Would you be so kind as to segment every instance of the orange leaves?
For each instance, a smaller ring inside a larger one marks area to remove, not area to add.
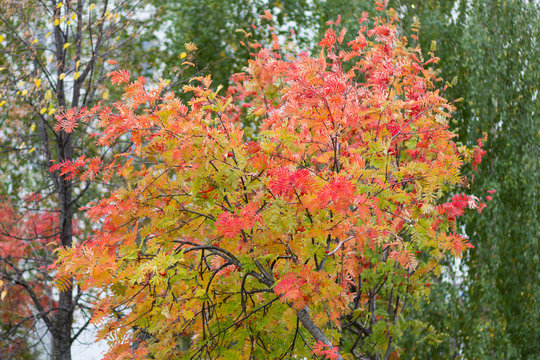
[[[261,15],[260,17],[269,21],[273,21],[273,16],[270,12],[269,10],[264,10],[264,15]]]
[[[118,84],[127,83],[129,82],[130,72],[127,70],[120,70],[118,71],[114,71],[107,74],[113,84]]]
[[[460,258],[465,250],[469,248],[474,248],[474,246],[470,243],[466,237],[460,234],[454,233],[444,234],[440,237],[439,242],[442,247],[447,250],[450,250],[453,256]]]
[[[410,252],[406,250],[397,251],[393,250],[391,252],[390,250],[389,258],[393,260],[396,260],[400,265],[406,269],[411,272],[415,270],[418,264],[418,262],[414,255]]]

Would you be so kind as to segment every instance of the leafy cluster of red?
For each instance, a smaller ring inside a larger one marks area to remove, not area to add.
[[[466,208],[472,209],[476,209],[479,214],[486,207],[485,203],[479,202],[479,200],[476,196],[472,195],[462,194],[457,194],[452,197],[450,202],[445,203],[438,207],[438,210],[441,215],[445,215],[449,219],[454,220],[464,214]]]
[[[339,353],[337,352],[337,348],[330,345],[325,344],[320,341],[318,341],[318,342],[314,344],[312,354],[323,357],[324,359],[328,359],[332,360],[339,359],[340,357]]]

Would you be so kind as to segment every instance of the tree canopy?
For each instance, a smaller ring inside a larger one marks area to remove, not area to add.
[[[476,196],[457,193],[447,201],[447,196],[466,181],[459,172],[465,161],[476,167],[484,153],[481,140],[474,150],[456,144],[447,122],[454,107],[442,96],[448,88],[433,67],[439,58],[424,58],[418,47],[412,47],[396,30],[397,13],[391,9],[372,19],[364,12],[357,35],[349,42],[344,41],[346,31],[335,20],[320,42],[318,56],[282,52],[276,36],[270,49],[253,42],[254,58],[248,62],[247,71],[233,76],[233,85],[221,96],[221,86],[214,90],[209,76],[195,78],[182,90],[192,95],[186,103],[165,89],[167,83],[149,84],[142,78],[132,81],[128,70],[109,73],[112,83],[125,84],[123,99],[110,106],[68,110],[58,115],[58,129],[69,133],[82,124],[98,119],[102,129],[97,135],[97,145],[107,147],[119,140],[132,143],[128,151],[115,154],[112,162],[83,157],[52,166],[67,178],[98,179],[123,184],[86,210],[89,217],[102,225],[85,244],[60,251],[58,264],[64,277],[73,277],[82,288],[100,289],[92,320],[100,324],[100,336],[109,339],[109,357],[153,357],[210,358],[219,357],[272,358],[317,355],[328,358],[387,358],[395,351],[394,340],[409,325],[401,311],[429,288],[430,278],[445,255],[460,256],[472,244],[457,232],[455,221],[467,208],[480,212],[486,205]],[[244,132],[244,116],[250,116],[256,131]]]

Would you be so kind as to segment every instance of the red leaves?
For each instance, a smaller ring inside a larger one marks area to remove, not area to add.
[[[342,175],[339,175],[334,178],[330,183],[323,187],[319,194],[320,199],[324,204],[328,204],[332,208],[340,212],[344,213],[352,203],[354,199],[355,193],[355,185]]]
[[[486,134],[482,139],[477,139],[478,146],[474,148],[473,153],[474,158],[472,162],[472,166],[475,171],[477,170],[477,166],[480,164],[483,157],[486,153],[486,152],[483,148],[483,143],[487,138]]]
[[[482,209],[485,208],[485,204],[480,202],[476,196],[463,194],[457,194],[452,197],[452,201],[442,204],[438,209],[439,213],[444,215],[453,220],[463,215],[466,208],[472,209],[476,209],[478,213],[481,213]]]
[[[232,214],[228,212],[225,212],[219,215],[215,223],[216,229],[216,233],[219,235],[230,239],[236,237],[242,230],[249,231],[256,223],[261,221],[260,217],[257,213],[257,203],[252,203],[247,205],[240,211],[239,215]]]
[[[286,168],[280,167],[269,172],[269,176],[271,179],[268,186],[272,193],[276,195],[284,198],[287,200],[291,200],[299,196],[312,192],[315,186],[315,184],[310,173],[307,169],[292,171]]]
[[[324,36],[322,40],[319,42],[319,46],[323,48],[323,49],[326,47],[330,48],[336,43],[338,38],[337,37],[333,29],[330,29],[326,31]]]
[[[313,354],[323,357],[325,359],[329,359],[334,360],[339,358],[340,356],[338,352],[338,348],[331,345],[329,345],[325,344],[320,341],[318,341],[313,347],[312,355]]]
[[[278,283],[274,287],[274,291],[277,295],[281,295],[281,300],[284,302],[290,302],[294,304],[295,308],[300,309],[305,305],[305,301],[303,298],[303,294],[300,289],[302,285],[307,281],[297,276],[299,275],[293,272],[289,272],[282,276]]]

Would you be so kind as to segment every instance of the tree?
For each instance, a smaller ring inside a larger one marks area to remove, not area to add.
[[[23,353],[50,334],[53,346],[48,350],[45,340],[42,350],[49,352],[53,359],[71,359],[70,347],[88,325],[89,315],[85,313],[91,297],[66,283],[58,294],[54,286],[54,271],[55,251],[83,241],[91,225],[77,215],[78,208],[100,191],[92,183],[64,178],[58,171],[48,171],[51,163],[69,163],[80,151],[90,155],[95,149],[90,138],[94,124],[87,124],[73,132],[54,132],[55,120],[54,115],[72,107],[86,107],[96,105],[98,98],[107,99],[108,92],[102,81],[108,68],[113,66],[105,61],[129,40],[137,24],[133,19],[133,10],[140,2],[117,1],[113,3],[106,0],[89,3],[82,0],[61,2],[54,0],[45,2],[0,0],[0,107],[2,161],[0,167],[2,174],[0,186],[1,203],[0,226],[0,278],[4,295],[0,305],[0,344],[7,349],[7,344],[19,344],[18,348]],[[82,317],[80,324],[74,325],[74,316]],[[19,357],[12,346],[9,356]],[[44,330],[35,330],[41,326]]]
[[[456,145],[447,124],[453,106],[444,99],[433,65],[438,59],[424,60],[418,48],[408,48],[406,39],[396,36],[396,11],[388,10],[388,18],[361,19],[362,27],[352,42],[343,43],[344,30],[330,29],[321,41],[319,56],[311,57],[305,53],[281,55],[277,41],[272,49],[261,48],[247,66],[248,72],[233,76],[234,85],[223,95],[212,89],[210,77],[198,77],[183,89],[193,95],[186,104],[164,89],[165,83],[149,87],[142,78],[130,83],[129,71],[111,72],[112,83],[126,83],[123,99],[112,106],[60,113],[58,128],[68,132],[97,117],[102,127],[96,144],[106,147],[128,137],[134,146],[118,154],[101,174],[101,158],[84,158],[53,166],[66,178],[120,180],[123,185],[86,210],[91,220],[103,225],[87,243],[58,252],[61,275],[75,280],[84,289],[100,289],[93,319],[110,342],[109,357],[224,357],[267,358],[317,356],[332,358],[388,358],[407,323],[401,315],[403,308],[429,289],[429,278],[447,252],[459,257],[471,244],[456,232],[455,219],[470,207],[480,212],[484,206],[474,195],[456,194],[446,203],[445,196],[463,181],[459,170],[465,159],[477,166],[482,154],[481,147],[471,150]],[[258,136],[246,141],[240,120],[246,113],[261,120]]]

